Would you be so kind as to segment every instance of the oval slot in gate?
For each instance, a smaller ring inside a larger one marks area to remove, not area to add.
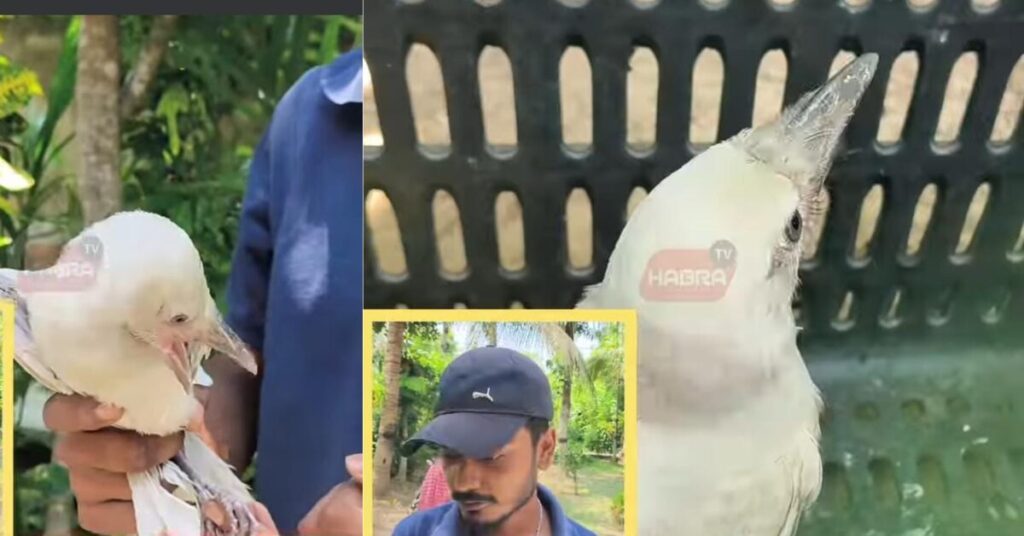
[[[368,192],[365,203],[365,215],[376,266],[381,275],[397,279],[407,274],[407,267],[404,249],[401,240],[401,233],[396,215],[389,198],[382,190],[374,189]]]

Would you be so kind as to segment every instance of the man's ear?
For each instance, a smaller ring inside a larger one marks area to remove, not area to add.
[[[540,436],[538,443],[538,465],[541,470],[545,470],[553,463],[555,450],[557,443],[557,435],[554,429],[549,429]]]

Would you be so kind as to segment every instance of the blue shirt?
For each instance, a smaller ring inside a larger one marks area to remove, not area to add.
[[[291,531],[325,493],[348,478],[344,463],[345,455],[361,452],[362,374],[361,342],[362,288],[362,50],[347,53],[329,65],[308,70],[282,98],[255,153],[242,208],[240,227],[227,293],[228,323],[246,343],[262,353],[264,365],[259,412],[257,496],[266,505],[282,532]]]
[[[454,501],[428,510],[415,513],[401,521],[393,531],[392,536],[453,536],[465,533],[465,529],[461,524],[461,516],[457,505]],[[568,518],[555,497],[548,489],[543,486],[538,485],[538,496],[545,509],[546,515],[552,528],[552,536],[595,536],[595,533],[585,528]]]

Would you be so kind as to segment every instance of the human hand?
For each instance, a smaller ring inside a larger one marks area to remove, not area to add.
[[[180,433],[164,437],[146,436],[127,431],[108,428],[121,418],[124,410],[108,405],[102,405],[87,396],[56,394],[49,399],[44,408],[43,415],[46,426],[58,435],[53,454],[57,461],[68,469],[71,489],[77,500],[79,525],[84,529],[97,534],[128,534],[136,532],[136,524],[129,485],[126,474],[145,471],[173,457],[182,447],[183,437]]]
[[[228,460],[229,450],[228,446],[217,439],[207,426],[206,409],[210,399],[210,393],[209,389],[199,386],[194,386],[194,396],[199,403],[187,428],[187,430],[198,436],[207,446],[223,460]]]
[[[300,536],[326,535],[337,536],[361,536],[363,511],[362,502],[362,454],[346,456],[346,468],[353,479],[336,486],[316,504],[300,523],[298,528]]]
[[[252,536],[280,536],[278,531],[269,512],[263,504],[256,502],[252,504],[251,509],[259,525]]]

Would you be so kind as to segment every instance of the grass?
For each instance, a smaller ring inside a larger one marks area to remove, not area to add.
[[[623,467],[611,462],[602,460],[592,460],[580,469],[578,477],[578,490],[574,489],[573,480],[564,470],[556,466],[541,474],[540,481],[554,493],[569,517],[580,524],[602,536],[621,536],[625,531],[615,520],[612,513],[613,499],[624,489],[624,478]]]

